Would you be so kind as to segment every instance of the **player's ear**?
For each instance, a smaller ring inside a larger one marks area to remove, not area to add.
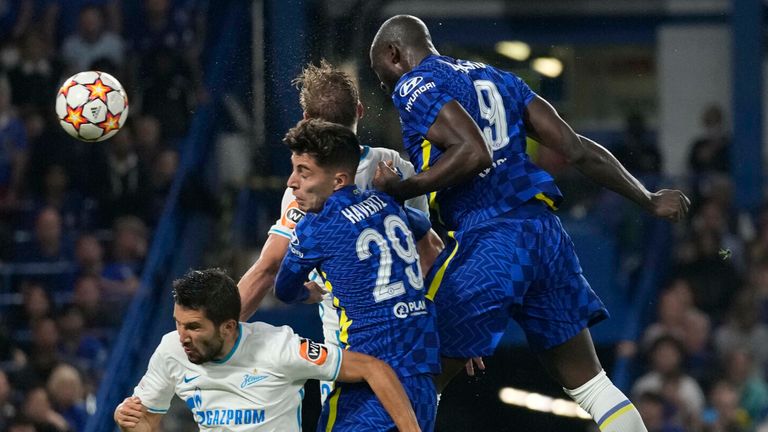
[[[393,44],[389,44],[388,46],[389,56],[390,62],[393,64],[399,64],[401,60],[401,53],[399,47]]]
[[[221,324],[220,331],[221,333],[232,334],[236,333],[239,323],[235,320],[229,320]]]
[[[334,191],[339,189],[352,183],[350,182],[350,178],[349,174],[343,171],[335,172],[334,179]]]
[[[356,111],[357,117],[358,119],[362,119],[364,117],[365,111],[364,105],[359,101],[357,103]]]
[[[310,118],[306,111],[304,111],[303,114],[303,120],[308,120]]]

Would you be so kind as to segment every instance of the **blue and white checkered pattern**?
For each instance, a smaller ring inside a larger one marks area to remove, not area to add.
[[[463,358],[491,355],[507,327],[510,315],[521,325],[533,350],[541,351],[564,343],[583,329],[608,317],[608,312],[584,277],[571,240],[560,224],[560,220],[540,202],[523,205],[512,215],[491,219],[455,236],[459,246],[449,244],[434,266],[428,280],[434,281],[441,267],[445,269],[434,297],[438,312],[442,355],[450,357]],[[447,260],[455,248],[455,256]]]
[[[325,404],[318,423],[318,432],[325,432],[329,430],[336,432],[366,432],[397,431],[394,423],[368,385],[364,383],[349,384],[345,383],[338,383],[329,399],[330,402]],[[432,378],[425,375],[419,375],[400,379],[410,400],[422,431],[429,432],[434,431],[437,406],[437,398],[436,391]]]

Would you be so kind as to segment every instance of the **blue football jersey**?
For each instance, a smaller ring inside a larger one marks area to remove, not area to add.
[[[536,94],[517,76],[485,64],[455,59],[444,56],[430,55],[415,68],[402,76],[396,85],[392,97],[400,116],[404,145],[417,172],[427,171],[441,156],[442,152],[426,140],[427,133],[444,104],[456,100],[476,122],[492,152],[493,166],[465,183],[430,194],[430,206],[439,216],[441,223],[451,230],[462,230],[489,219],[509,212],[528,200],[537,197],[555,208],[562,199],[562,195],[549,174],[531,162],[526,153],[526,136],[524,124],[525,108]]]
[[[348,186],[333,193],[319,213],[308,213],[297,225],[287,254],[282,263],[276,282],[276,293],[282,299],[302,300],[303,283],[311,270],[317,268],[325,280],[327,289],[331,291],[340,321],[340,342],[344,348],[374,356],[386,362],[402,377],[439,372],[439,346],[433,303],[425,299],[425,291],[414,238],[409,223],[409,218],[400,205],[387,195],[376,191],[360,191],[356,186]]]

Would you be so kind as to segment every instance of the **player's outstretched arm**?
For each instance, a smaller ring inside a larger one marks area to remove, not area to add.
[[[562,154],[570,164],[597,183],[622,195],[656,216],[675,221],[682,219],[688,211],[690,201],[681,191],[664,189],[654,193],[650,192],[606,149],[597,143],[585,137],[577,135],[548,102],[537,95],[527,106],[525,114],[526,128],[529,134],[538,140],[542,144]]]
[[[241,308],[240,321],[246,321],[253,315],[268,292],[273,288],[278,271],[282,260],[288,249],[289,240],[282,236],[271,234],[268,238],[263,247],[259,258],[247,272],[242,277],[238,283],[238,288],[241,298]]]
[[[114,419],[122,432],[151,432],[157,430],[162,418],[162,414],[156,414],[148,412],[146,407],[142,405],[141,400],[137,397],[133,396],[127,398],[120,404],[116,408],[114,414]]]
[[[480,130],[475,122],[458,102],[454,100],[445,104],[425,136],[431,144],[441,149],[443,153],[439,160],[428,170],[401,181],[398,176],[386,172],[378,173],[373,182],[376,188],[390,194],[400,201],[463,183],[491,166],[492,162],[491,151],[486,144]]]
[[[364,354],[344,350],[342,356],[342,362],[338,377],[339,382],[355,382],[366,381],[381,402],[387,412],[393,420],[399,431],[421,431],[409,399],[395,372],[385,362]]]

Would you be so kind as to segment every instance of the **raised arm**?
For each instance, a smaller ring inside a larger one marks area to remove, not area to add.
[[[421,431],[409,399],[396,374],[386,363],[373,357],[363,354],[345,350],[343,352],[341,366],[337,380],[344,382],[355,382],[366,381],[381,402],[400,432]]]
[[[285,237],[274,234],[270,234],[262,249],[261,253],[257,261],[253,265],[242,277],[238,283],[238,288],[241,298],[242,304],[240,318],[241,321],[246,321],[253,315],[268,292],[273,289],[278,271],[283,258],[288,250],[289,240]]]
[[[537,95],[528,105],[525,112],[526,131],[543,145],[554,150],[564,156],[569,164],[597,183],[622,195],[656,216],[676,222],[686,215],[691,201],[681,191],[664,189],[657,192],[650,192],[631,174],[621,164],[609,151],[597,143],[585,137],[577,135],[565,121],[561,118],[550,104]]]
[[[373,180],[376,188],[390,194],[401,201],[431,192],[440,190],[463,183],[491,166],[492,155],[476,123],[458,102],[454,100],[444,104],[426,136],[430,143],[443,151],[442,157],[429,169],[402,181],[395,175],[378,176]]]
[[[133,396],[127,398],[120,404],[116,408],[114,414],[114,419],[118,426],[122,432],[152,432],[158,430],[159,425],[163,415],[149,412],[146,407],[142,405],[141,400],[137,397]]]

